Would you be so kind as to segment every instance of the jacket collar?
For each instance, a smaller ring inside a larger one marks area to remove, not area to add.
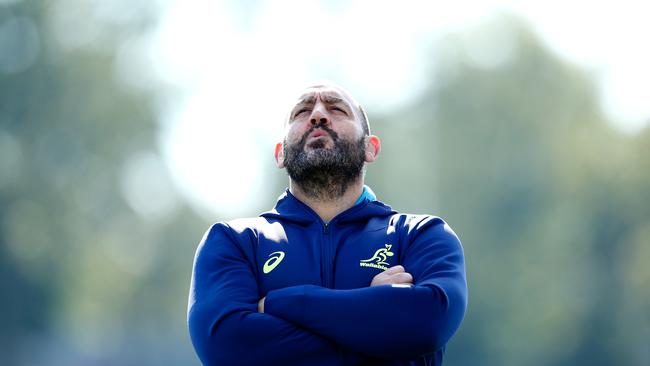
[[[263,213],[260,216],[267,218],[274,218],[294,222],[298,224],[305,225],[318,221],[322,221],[318,215],[309,207],[298,199],[288,189],[279,197],[274,209]],[[364,200],[336,216],[332,221],[341,223],[366,220],[372,217],[381,216],[388,216],[396,213],[391,207],[379,201]]]

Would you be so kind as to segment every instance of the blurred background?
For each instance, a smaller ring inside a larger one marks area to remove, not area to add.
[[[254,215],[271,207],[287,183],[286,174],[275,169],[271,151],[282,134],[282,121],[296,92],[314,80],[331,79],[348,88],[367,109],[373,132],[383,138],[381,159],[368,168],[367,181],[381,199],[400,211],[437,214],[447,220],[462,239],[466,255],[470,300],[465,322],[448,346],[445,365],[650,365],[650,50],[646,45],[650,27],[643,1],[572,2],[553,7],[548,2],[514,1],[451,2],[335,1],[63,0],[0,0],[0,314],[0,365],[198,365],[186,329],[186,305],[193,254],[205,230],[215,221]]]

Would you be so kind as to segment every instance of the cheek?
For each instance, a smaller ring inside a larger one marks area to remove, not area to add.
[[[294,122],[288,127],[286,135],[286,141],[290,144],[296,143],[301,139],[303,135],[310,127],[303,123]]]
[[[363,131],[360,127],[355,125],[351,123],[341,123],[336,130],[340,136],[350,140],[357,140],[363,136]]]

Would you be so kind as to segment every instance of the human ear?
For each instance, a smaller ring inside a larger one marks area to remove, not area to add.
[[[276,162],[276,166],[281,169],[284,168],[284,153],[283,144],[280,142],[276,144],[274,153]]]
[[[381,142],[378,137],[373,135],[369,135],[366,139],[365,160],[367,162],[374,162],[377,158],[380,152],[381,148]]]

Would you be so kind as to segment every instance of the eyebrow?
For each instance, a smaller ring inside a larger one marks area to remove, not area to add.
[[[353,108],[342,98],[334,95],[321,94],[321,98],[325,104],[331,105],[340,103],[349,109]],[[316,104],[316,98],[314,94],[310,94],[301,98],[295,106],[292,111],[293,113],[299,107],[305,105]]]
[[[321,97],[326,104],[334,104],[339,103],[348,104],[341,98],[336,96],[330,95],[322,95]]]
[[[296,105],[296,106],[304,104],[315,104],[316,100],[315,96],[312,94],[308,95],[307,95],[301,98]]]

